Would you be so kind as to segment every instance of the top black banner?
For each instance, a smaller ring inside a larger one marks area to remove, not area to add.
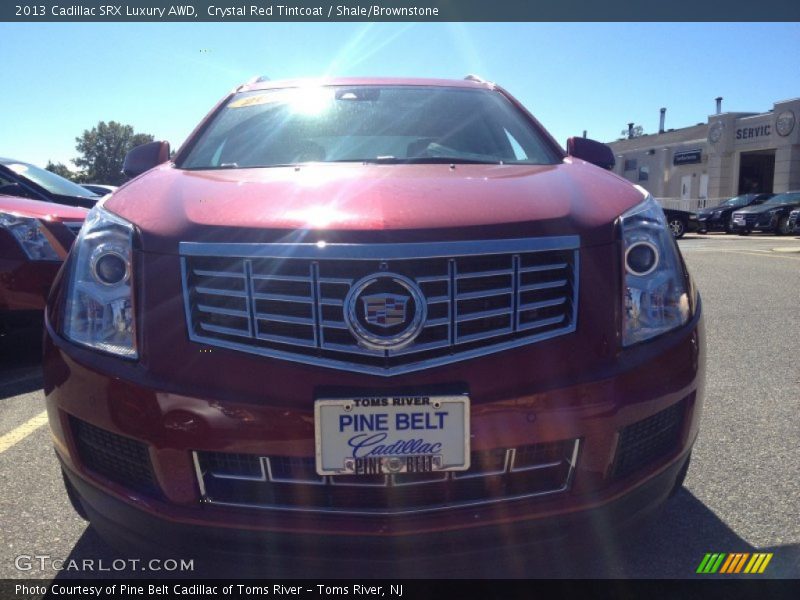
[[[661,2],[650,0],[306,0],[199,0],[172,4],[135,0],[113,5],[109,0],[97,1],[85,0],[3,2],[0,6],[0,21],[13,22],[312,22],[394,21],[451,22],[599,21],[632,22],[638,21],[729,22],[755,21],[760,22],[800,21],[800,3],[795,0],[731,0],[723,3],[713,0],[668,0]]]

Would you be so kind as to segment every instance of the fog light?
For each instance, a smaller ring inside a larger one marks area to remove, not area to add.
[[[101,246],[96,250],[92,259],[92,273],[96,281],[104,285],[112,286],[126,281],[129,275],[129,271],[127,262],[121,251],[116,249]]]
[[[632,274],[638,276],[648,275],[654,271],[658,263],[658,250],[654,245],[648,242],[641,241],[633,244],[629,247],[626,253],[625,259],[627,270]]]

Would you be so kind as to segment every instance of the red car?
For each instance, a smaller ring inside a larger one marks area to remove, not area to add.
[[[0,333],[38,322],[40,324],[48,291],[88,211],[82,208],[23,198],[0,195]]]
[[[696,436],[703,396],[705,351],[700,299],[658,205],[647,193],[606,170],[614,161],[607,147],[591,140],[570,139],[567,154],[514,98],[495,84],[474,80],[339,79],[324,81],[258,81],[240,87],[220,101],[169,163],[168,143],[154,142],[131,151],[124,170],[137,177],[92,210],[49,299],[43,369],[49,418],[70,499],[103,535],[130,543],[210,549],[285,552],[340,548],[338,556],[399,556],[412,548],[439,554],[474,543],[532,542],[569,531],[604,530],[657,506],[682,483]]]

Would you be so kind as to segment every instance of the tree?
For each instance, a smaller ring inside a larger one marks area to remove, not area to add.
[[[627,129],[622,130],[621,135],[624,136],[620,139],[626,139],[637,138],[643,136],[643,127],[640,125],[636,125],[632,128],[632,132],[629,133],[629,130]]]
[[[78,173],[71,171],[67,166],[62,163],[53,163],[52,161],[48,161],[47,166],[46,164],[45,169],[72,181],[79,181],[80,178]]]
[[[81,137],[76,138],[76,150],[83,155],[73,160],[74,164],[83,170],[82,177],[84,181],[112,185],[119,185],[124,182],[126,178],[122,173],[122,167],[125,155],[134,147],[155,140],[151,134],[135,133],[132,126],[112,121],[107,122],[101,121],[93,129],[84,131]]]

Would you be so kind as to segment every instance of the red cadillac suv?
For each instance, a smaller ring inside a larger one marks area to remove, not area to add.
[[[87,213],[87,209],[18,197],[0,195],[0,334],[33,324],[41,327],[43,310],[50,287]]]
[[[646,192],[598,166],[614,164],[608,148],[590,140],[570,139],[567,154],[514,98],[494,84],[468,77],[465,81],[377,79],[272,82],[260,79],[235,89],[216,106],[170,162],[167,143],[159,141],[134,149],[125,161],[128,174],[143,173],[93,208],[48,301],[44,358],[45,388],[53,436],[72,504],[104,534],[130,542],[287,552],[319,545],[399,554],[411,545],[442,553],[472,538],[508,543],[591,529],[600,531],[659,505],[683,480],[696,437],[703,393],[705,351],[700,300],[660,208]]]

